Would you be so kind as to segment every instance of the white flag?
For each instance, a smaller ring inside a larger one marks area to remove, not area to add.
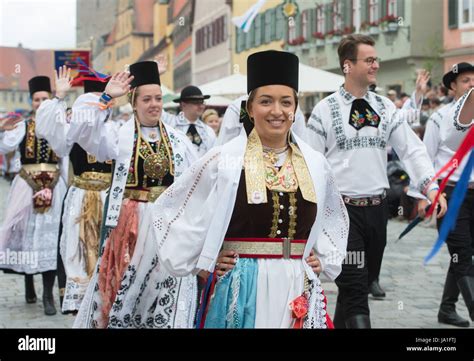
[[[244,31],[246,34],[250,29],[251,25],[256,16],[258,15],[259,11],[266,2],[268,0],[260,0],[250,8],[241,16],[232,18],[232,21],[235,25],[237,27]]]

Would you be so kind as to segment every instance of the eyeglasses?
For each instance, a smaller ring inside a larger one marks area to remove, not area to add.
[[[379,65],[381,61],[381,58],[379,57],[367,57],[369,58],[361,59],[352,59],[352,61],[355,61],[360,60],[366,62],[369,66],[373,65],[374,62],[377,62]]]

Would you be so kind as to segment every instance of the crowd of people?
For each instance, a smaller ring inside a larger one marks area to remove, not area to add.
[[[463,62],[444,76],[442,86],[430,88],[428,71],[418,73],[415,91],[410,95],[390,90],[386,97],[369,90],[376,83],[379,61],[372,37],[357,34],[344,37],[338,48],[339,64],[346,81],[338,90],[320,101],[306,120],[298,105],[299,58],[291,53],[265,50],[248,56],[247,93],[228,107],[222,119],[215,109],[206,109],[205,100],[211,97],[192,84],[184,88],[175,102],[181,107],[178,115],[164,111],[160,78],[167,65],[154,61],[138,62],[108,78],[84,81],[84,92],[70,105],[64,100],[72,86],[71,70],[64,66],[56,70],[54,97],[50,78],[38,75],[29,81],[32,110],[26,117],[15,113],[4,114],[0,123],[0,153],[4,154],[4,174],[13,176],[0,235],[0,252],[32,255],[36,262],[9,262],[5,257],[0,269],[24,275],[26,303],[37,302],[33,275],[42,273],[44,313],[50,315],[56,314],[53,287],[58,277],[61,313],[76,313],[75,328],[371,328],[368,293],[384,295],[378,283],[386,241],[391,202],[399,202],[402,192],[418,199],[417,214],[422,217],[429,204],[438,206],[436,216],[440,225],[453,191],[467,162],[463,162],[442,193],[434,176],[455,153],[472,125],[474,102],[474,66]],[[455,229],[446,240],[450,254],[460,256],[450,263],[438,321],[464,327],[470,324],[456,313],[455,304],[460,293],[474,321],[474,281],[472,259],[474,244],[474,171],[472,171]],[[321,278],[322,273],[339,287],[335,314],[329,316]],[[365,254],[363,265],[347,262],[347,254]],[[127,103],[114,115],[116,100],[126,96]],[[390,171],[389,157],[403,172]],[[399,177],[403,182],[395,193],[393,183]]]

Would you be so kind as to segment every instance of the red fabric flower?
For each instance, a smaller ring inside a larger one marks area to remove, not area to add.
[[[290,303],[290,309],[292,310],[292,314],[293,318],[297,318],[298,319],[302,318],[307,314],[309,305],[308,304],[308,300],[303,296],[299,296],[291,302]]]

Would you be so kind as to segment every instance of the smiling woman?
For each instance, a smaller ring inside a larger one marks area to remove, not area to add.
[[[331,279],[335,279],[340,272],[345,253],[348,230],[348,220],[344,205],[335,185],[332,173],[322,155],[313,151],[290,131],[297,102],[299,60],[295,55],[286,52],[269,51],[252,54],[248,59],[248,117],[239,136],[221,147],[215,147],[199,160],[166,192],[157,201],[149,214],[161,265],[177,277],[195,273],[205,277],[211,272],[197,318],[197,327],[214,328],[324,328],[333,326],[326,313],[326,304],[318,273],[323,272]]]
[[[197,290],[196,277],[192,275],[181,278],[173,277],[163,269],[158,269],[157,259],[148,259],[148,245],[152,239],[148,237],[149,227],[145,217],[152,203],[196,159],[194,148],[185,135],[161,122],[162,98],[161,84],[157,62],[147,61],[130,64],[130,73],[122,72],[113,75],[101,97],[88,93],[78,98],[73,107],[73,117],[71,123],[71,134],[82,147],[101,161],[111,159],[115,160],[115,166],[105,219],[105,225],[109,231],[103,238],[103,250],[75,323],[75,327],[122,328],[175,328],[191,327],[194,316],[195,302]],[[111,99],[128,94],[134,113],[129,120],[122,122],[109,120]],[[94,126],[81,121],[81,113],[87,113]],[[137,294],[131,289],[140,289]]]

